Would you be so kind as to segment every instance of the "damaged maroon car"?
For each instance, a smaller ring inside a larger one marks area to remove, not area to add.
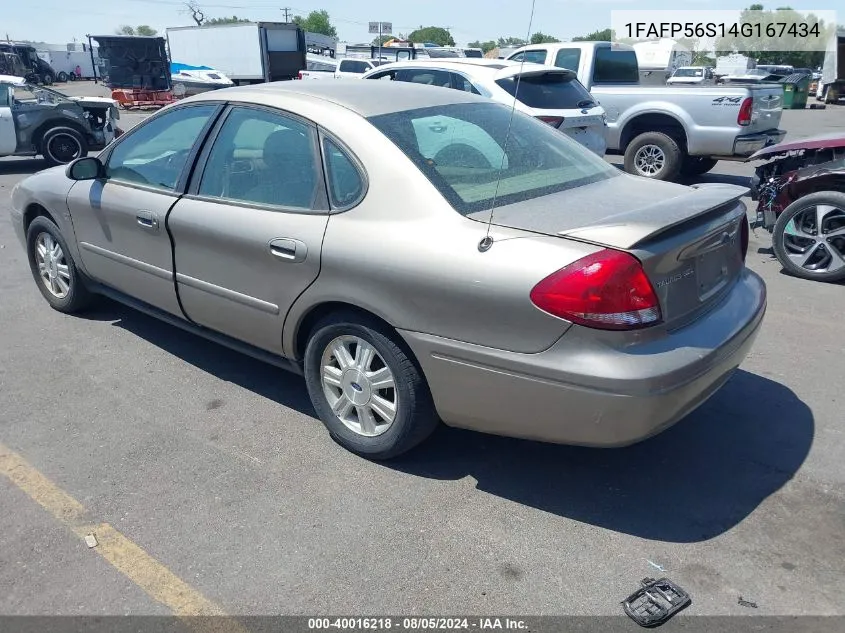
[[[839,133],[820,136],[779,144],[760,150],[748,159],[768,161],[756,169],[753,190],[757,206],[757,217],[751,228],[763,227],[772,233],[773,251],[786,272],[801,278],[820,281],[839,281],[845,279],[845,134]]]

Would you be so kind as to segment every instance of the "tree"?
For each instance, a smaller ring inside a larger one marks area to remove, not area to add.
[[[827,24],[812,13],[801,13],[786,7],[773,10],[764,10],[763,5],[755,4],[742,12],[738,22],[760,24],[761,32],[745,36],[741,34],[737,37],[729,35],[717,41],[716,50],[722,53],[735,52],[754,59],[760,64],[782,64],[805,68],[816,68],[823,63],[825,52],[811,50],[818,40],[828,41],[836,25]],[[782,31],[780,24],[813,24],[818,23],[820,36],[801,39]],[[771,37],[766,35],[767,26],[772,26],[775,36]],[[751,11],[758,12],[752,16]]]
[[[243,19],[233,15],[232,17],[227,17],[215,18],[209,19],[204,22],[205,25],[221,25],[226,24],[247,23],[252,21],[244,17]]]
[[[408,35],[408,39],[412,42],[417,43],[422,43],[429,42],[434,43],[440,46],[454,46],[455,42],[448,30],[442,27],[431,26],[427,27],[421,27]]]
[[[198,3],[194,0],[189,0],[191,1],[185,3],[186,6],[191,13],[192,14],[192,18],[198,26],[202,26],[205,21],[205,15]]]
[[[529,43],[532,44],[555,43],[561,41],[556,38],[538,31],[533,34],[530,39]]]
[[[497,42],[497,46],[501,48],[506,47],[518,47],[523,46],[527,43],[524,39],[515,37],[499,37]]]
[[[138,36],[155,36],[158,32],[147,25],[140,25],[136,27],[132,27],[131,25],[122,25],[116,31],[117,35]]]
[[[584,36],[574,37],[573,41],[613,41],[613,34],[611,29],[608,28],[600,31],[595,31]]]
[[[337,33],[336,29],[330,22],[330,16],[326,10],[310,11],[306,18],[298,15],[293,17],[293,22],[304,30],[308,32],[321,34],[332,37],[337,37]]]
[[[493,40],[488,41],[477,41],[468,43],[469,48],[480,48],[484,54],[486,54],[497,47],[497,42]]]

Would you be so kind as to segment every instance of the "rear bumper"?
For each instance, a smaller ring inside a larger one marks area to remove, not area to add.
[[[738,156],[747,157],[764,148],[781,142],[786,135],[786,130],[775,129],[760,133],[737,137],[734,142],[734,155]]]
[[[438,412],[446,424],[483,432],[567,444],[609,447],[629,445],[661,432],[691,412],[718,390],[746,357],[759,330],[766,310],[766,288],[761,278],[747,269],[726,298],[702,319],[679,330],[626,347],[613,347],[613,336],[605,337],[574,327],[549,349],[537,354],[520,354],[492,349],[418,333],[401,332],[421,364],[432,392]]]

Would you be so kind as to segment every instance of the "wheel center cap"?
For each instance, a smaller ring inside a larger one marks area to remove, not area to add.
[[[367,404],[370,400],[372,393],[372,389],[369,380],[364,373],[356,369],[350,369],[344,372],[341,382],[344,395],[356,406],[361,406]]]

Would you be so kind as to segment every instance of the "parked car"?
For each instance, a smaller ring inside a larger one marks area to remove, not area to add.
[[[77,158],[86,156],[89,151],[102,149],[120,133],[117,123],[119,116],[115,102],[111,99],[98,97],[69,97],[55,90],[31,84],[22,78],[0,75],[0,157],[14,155],[31,156],[40,155],[51,165],[66,164]]]
[[[700,66],[678,67],[666,82],[669,85],[706,85],[712,83],[713,79],[713,75],[711,70]]]
[[[606,148],[606,113],[578,81],[574,72],[556,67],[488,59],[460,58],[452,59],[419,60],[408,62],[396,62],[368,72],[364,75],[363,79],[383,79],[439,86],[479,94],[519,110],[537,118],[568,135],[598,155],[604,156]]]
[[[695,176],[711,170],[719,160],[743,160],[758,150],[781,141],[787,132],[779,129],[783,103],[782,85],[706,87],[640,86],[636,51],[630,46],[608,42],[572,42],[523,46],[507,58],[512,60],[551,64],[576,71],[578,78],[604,108],[608,116],[608,150],[624,154],[624,168],[628,173],[661,180],[675,180],[680,176]]]
[[[303,80],[322,79],[355,78],[361,78],[363,74],[387,62],[374,59],[345,58],[335,59],[323,56],[309,55],[306,61],[306,69],[299,72],[297,79]]]
[[[25,178],[12,192],[12,224],[26,251],[33,277],[48,305],[71,314],[87,307],[94,293],[107,295],[179,327],[303,374],[315,411],[340,445],[371,458],[393,458],[423,441],[439,424],[549,441],[599,446],[628,445],[667,428],[714,394],[744,359],[762,323],[766,302],[765,284],[744,265],[749,236],[742,187],[722,184],[692,188],[629,176],[538,119],[473,93],[398,82],[288,82],[207,92],[166,107],[121,137],[102,153]]]
[[[765,161],[755,170],[754,197],[758,202],[754,226],[760,226],[772,233],[773,252],[785,270],[792,275],[809,280],[835,282],[845,279],[845,134],[836,132],[780,144],[763,150],[751,157],[748,161]]]

